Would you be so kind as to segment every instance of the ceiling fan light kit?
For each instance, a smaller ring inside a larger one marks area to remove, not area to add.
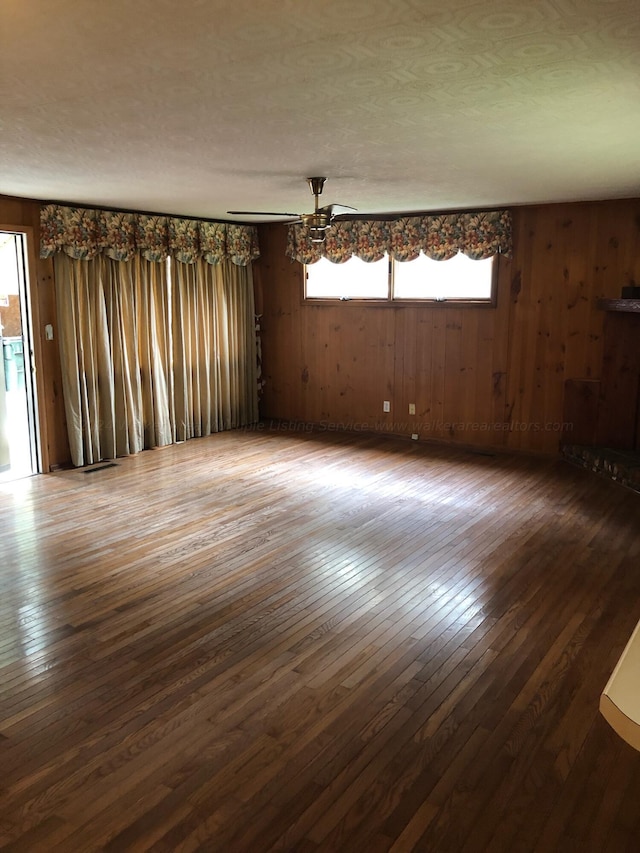
[[[320,226],[317,225],[313,226],[306,225],[309,232],[311,242],[316,243],[321,243],[325,242],[326,236],[326,230],[330,227],[329,223],[328,225]]]
[[[332,204],[319,208],[319,198],[322,193],[327,177],[314,176],[306,179],[315,201],[313,213],[305,214],[297,214],[250,211],[227,211],[231,215],[280,216],[296,217],[290,224],[302,224],[308,231],[312,243],[321,243],[325,241],[327,231],[338,215],[335,211],[339,208],[346,211],[354,211],[354,208],[343,205]]]

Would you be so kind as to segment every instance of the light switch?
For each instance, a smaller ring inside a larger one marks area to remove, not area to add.
[[[52,324],[49,324],[45,325],[45,339],[48,340],[53,340],[54,336],[53,328]]]

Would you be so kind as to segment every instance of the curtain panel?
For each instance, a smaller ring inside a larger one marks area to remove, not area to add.
[[[67,426],[73,465],[80,466],[223,430],[248,425],[258,420],[257,362],[252,267],[235,265],[231,260],[213,265],[201,258],[189,265],[172,259],[170,277],[168,263],[156,263],[138,255],[127,261],[116,261],[102,253],[89,260],[79,260],[62,252],[54,255],[58,328]]]
[[[237,267],[230,263],[216,267],[199,260],[195,265],[172,263],[172,318],[176,441],[180,441],[254,423],[258,420],[257,365],[253,282],[250,267]]]
[[[42,206],[40,218],[40,254],[43,259],[61,251],[75,259],[89,260],[101,254],[117,261],[129,261],[138,254],[148,261],[161,262],[172,256],[178,262],[190,264],[202,259],[209,264],[217,264],[229,261],[238,266],[246,266],[259,257],[257,230],[255,226],[134,213],[129,213],[71,207],[51,204]]]
[[[165,267],[138,257],[130,261],[115,261],[102,255],[87,263],[59,253],[54,259],[59,342],[62,368],[63,393],[72,461],[77,466],[135,453],[145,448],[166,445],[173,441],[170,395],[170,378],[168,312],[168,292]]]
[[[340,220],[327,229],[325,243],[313,243],[304,225],[289,225],[286,253],[291,259],[308,265],[324,257],[335,263],[343,263],[355,256],[367,262],[378,261],[386,254],[398,261],[414,260],[422,252],[433,260],[448,260],[460,252],[475,260],[487,258],[499,253],[510,255],[512,248],[512,225],[510,212],[504,210],[407,217],[391,220]]]

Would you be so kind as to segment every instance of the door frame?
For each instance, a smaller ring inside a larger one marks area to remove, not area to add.
[[[33,472],[37,474],[49,471],[48,435],[44,404],[46,397],[46,390],[44,386],[43,353],[39,304],[37,282],[37,272],[38,268],[36,251],[34,227],[0,222],[0,231],[24,235],[26,247],[24,255],[25,295],[28,311],[27,318],[21,317],[23,328],[23,338],[27,339],[30,348],[31,380],[33,395],[36,458]],[[27,334],[25,334],[25,320],[27,325]]]

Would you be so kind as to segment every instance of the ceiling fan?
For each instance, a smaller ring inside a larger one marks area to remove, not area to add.
[[[294,217],[290,224],[303,224],[309,231],[312,242],[319,243],[324,242],[327,230],[341,212],[355,211],[355,208],[343,205],[331,204],[319,208],[319,197],[322,193],[326,177],[307,177],[307,181],[315,200],[315,208],[313,213],[303,214],[281,212],[227,211],[230,215],[282,216]]]

